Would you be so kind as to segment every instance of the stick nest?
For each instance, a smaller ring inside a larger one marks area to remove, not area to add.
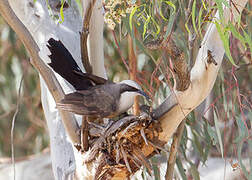
[[[91,127],[89,132],[90,140],[90,147],[89,151],[83,153],[84,160],[83,163],[87,163],[92,161],[96,161],[97,165],[94,179],[110,179],[115,176],[120,176],[120,173],[129,176],[134,172],[138,170],[141,166],[145,166],[150,174],[152,173],[152,168],[146,156],[150,154],[150,151],[159,153],[161,150],[165,150],[161,147],[165,144],[158,140],[158,134],[162,131],[161,126],[159,122],[152,119],[149,113],[143,112],[138,116],[129,115],[120,119],[116,121],[110,120],[105,127],[99,128],[93,124],[93,127]]]

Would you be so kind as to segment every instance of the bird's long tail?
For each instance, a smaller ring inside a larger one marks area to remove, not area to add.
[[[71,54],[62,43],[60,40],[56,40],[52,38],[51,37],[48,41],[48,45],[47,46],[51,53],[51,55],[49,55],[50,60],[51,58],[51,63],[47,64],[62,77],[66,80],[77,90],[84,90],[89,88],[92,84],[90,80],[82,77],[79,74],[83,73],[80,69],[76,62],[73,58]]]

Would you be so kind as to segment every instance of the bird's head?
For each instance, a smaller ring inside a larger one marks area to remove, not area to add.
[[[121,85],[120,92],[121,94],[119,102],[119,113],[121,113],[125,112],[132,106],[134,102],[134,98],[138,95],[145,97],[148,101],[150,100],[149,96],[142,90],[141,86],[134,81],[130,80],[125,80],[118,83]]]

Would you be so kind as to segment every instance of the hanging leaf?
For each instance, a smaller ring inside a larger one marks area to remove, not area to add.
[[[198,33],[198,31],[197,31],[195,19],[196,15],[196,0],[194,0],[192,7],[192,22],[194,30],[196,33],[197,35]]]
[[[193,144],[195,147],[195,148],[198,152],[200,157],[203,157],[204,152],[203,154],[203,148],[201,143],[199,139],[200,136],[199,135],[195,130],[192,130],[194,140],[193,138]]]
[[[223,146],[221,134],[219,127],[218,117],[217,116],[216,111],[214,111],[214,118],[215,128],[217,135],[218,140],[221,153],[223,159],[224,156],[223,147]]]
[[[150,24],[151,16],[148,16],[147,20],[145,21],[143,30],[142,37],[144,39],[148,26],[149,22]]]
[[[243,28],[243,32],[245,39],[249,46],[251,52],[252,48],[252,43],[251,36],[248,35],[244,29]]]
[[[168,21],[168,20],[163,14],[162,8],[162,4],[164,3],[173,8],[172,9],[171,15],[175,14],[176,10],[176,6],[170,1],[166,1],[160,0],[158,2],[159,7],[160,11],[159,9],[160,13],[160,17],[161,16],[163,20]]]
[[[61,0],[61,4],[60,13],[61,21],[60,19],[59,23],[63,23],[64,21],[64,13],[63,12],[65,0]]]
[[[201,0],[202,4],[204,9],[207,10],[206,4],[205,4],[204,0]]]
[[[229,46],[229,32],[227,32],[225,28],[223,28],[219,22],[215,21],[216,28],[222,41],[225,51],[226,54],[229,60],[234,66],[238,68],[238,67],[235,63],[231,55],[231,54]]]
[[[191,164],[190,172],[193,177],[194,180],[200,180],[199,171],[198,173],[197,167],[193,164]]]
[[[175,20],[176,14],[174,14],[170,15],[170,18],[169,18],[167,27],[165,36],[164,37],[165,40],[171,32],[172,30],[173,25]]]
[[[181,158],[176,158],[176,164],[180,173],[181,176],[183,180],[187,180],[187,177],[185,173],[185,168],[184,170],[183,165],[180,159]]]
[[[129,24],[131,32],[132,30],[132,25],[133,27],[132,22],[133,17],[136,12],[138,8],[138,6],[135,6],[131,12],[129,18]]]
[[[198,19],[198,28],[199,34],[201,39],[203,39],[202,33],[201,30],[201,22],[203,9],[201,8],[199,12]]]
[[[238,144],[238,148],[237,152],[238,156],[239,164],[241,168],[243,173],[246,177],[248,180],[249,178],[249,173],[243,163],[242,154],[242,149],[244,142],[242,139]]]
[[[229,3],[225,0],[215,0],[217,6],[217,10],[218,9],[221,21],[222,22],[224,23],[223,14],[224,13],[223,6],[224,4],[227,8],[231,8],[230,7]]]
[[[207,125],[207,129],[208,133],[211,138],[212,144],[215,145],[216,145],[218,140],[216,139],[218,139],[216,133],[208,123]]]
[[[234,25],[230,22],[229,21],[228,27],[231,32],[232,32],[233,36],[237,38],[241,42],[245,49],[247,49],[246,43],[246,39],[237,31]]]
[[[151,19],[153,23],[156,30],[156,32],[154,32],[154,33],[157,39],[157,36],[160,32],[160,28],[158,24],[152,16]]]

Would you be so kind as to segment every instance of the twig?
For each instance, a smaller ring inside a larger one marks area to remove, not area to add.
[[[132,171],[129,164],[127,157],[127,155],[122,145],[120,145],[121,152],[126,166],[129,172],[132,173]]]
[[[83,22],[82,33],[81,31],[80,36],[81,54],[82,62],[85,69],[87,73],[93,74],[92,73],[92,67],[89,60],[88,53],[87,44],[87,40],[89,32],[90,19],[91,19],[93,7],[94,7],[96,0],[91,0],[88,5],[84,14]]]
[[[173,176],[174,167],[176,160],[176,156],[179,146],[180,142],[184,129],[185,124],[185,120],[183,120],[178,127],[176,133],[174,133],[173,140],[171,147],[169,159],[167,163],[167,169],[165,177],[166,180],[172,180]]]
[[[126,124],[130,123],[131,121],[135,119],[135,116],[127,116],[115,122],[112,122],[112,124],[108,124],[107,126],[102,133],[102,137],[101,135],[95,142],[90,150],[86,153],[84,159],[83,157],[83,162],[86,163],[92,161],[95,157],[99,150],[102,146],[103,143],[105,142],[106,138]]]
[[[81,147],[83,151],[87,151],[89,147],[88,136],[88,125],[87,118],[88,118],[87,116],[83,116],[82,118],[81,133]]]
[[[17,99],[16,110],[13,117],[12,121],[11,132],[11,150],[12,158],[11,158],[13,166],[13,170],[14,174],[13,179],[15,180],[16,175],[15,166],[15,160],[14,145],[14,130],[16,117],[19,111],[20,100],[21,90],[23,79],[23,75],[20,81],[18,93]]]
[[[149,140],[148,139],[148,143],[152,146],[158,149],[159,149],[164,152],[168,153],[168,152],[162,145],[155,142],[153,142]]]
[[[141,128],[140,133],[142,137],[143,138],[146,145],[148,145],[148,141],[145,135],[144,130],[145,129]]]
[[[191,13],[192,4],[193,0],[189,0],[187,10],[186,9],[185,14],[186,18],[184,19],[188,19]]]
[[[122,131],[121,136],[122,134],[122,136],[126,134],[127,131],[131,129],[136,125],[138,124],[138,122],[134,122],[130,124]]]
[[[119,44],[116,37],[115,31],[112,31],[113,37],[114,37],[115,43],[116,44],[119,55],[120,55],[124,65],[125,65],[126,68],[129,74],[130,70],[128,64],[127,64],[125,59],[122,54]]]
[[[97,179],[101,179],[98,177],[101,177],[101,173],[103,169],[102,167],[106,165],[105,156],[106,155],[102,154],[98,157],[97,162],[98,166],[96,167],[95,172],[94,179],[96,180]]]
[[[11,107],[9,111],[4,113],[0,115],[0,119],[1,119],[8,117],[11,113],[12,115],[13,111],[17,108],[15,107]]]
[[[129,64],[129,73],[130,79],[136,81],[137,79],[137,60],[135,52],[134,53],[133,41],[130,35],[128,33],[128,48]],[[139,115],[140,111],[139,110],[139,100],[137,95],[135,98],[135,99],[134,103],[133,108],[134,115]]]
[[[189,64],[189,68],[191,68],[193,64],[193,47],[195,38],[195,34],[193,33],[192,35],[191,31],[192,33],[192,24],[190,23],[188,27],[189,27],[190,33],[188,35],[188,40],[187,38],[188,43],[189,61],[188,60]],[[190,18],[191,13],[192,9],[192,4],[193,0],[189,0],[187,10],[185,12],[185,19],[189,21],[187,22],[192,22],[187,19]]]
[[[152,175],[152,167],[148,159],[146,158],[141,149],[140,149],[136,146],[133,151],[132,153],[133,155],[134,156],[141,161],[143,166],[144,165],[146,167],[149,174]]]
[[[116,150],[115,148],[116,152],[116,163],[118,164],[120,160],[120,148],[119,150],[120,146],[119,148],[119,143],[117,140],[116,145]]]
[[[8,0],[1,0],[0,3],[0,12],[2,16],[17,34],[20,39],[25,46],[30,55],[31,59],[31,62],[35,68],[36,68],[43,78],[48,88],[56,102],[60,101],[64,96],[64,92],[54,74],[45,64],[41,58],[40,59],[39,52],[40,50],[37,44],[28,30],[24,25],[18,18],[13,11],[10,6]],[[59,111],[62,118],[63,123],[68,135],[74,144],[80,144],[80,136],[77,134],[79,127],[76,121],[73,116],[69,113],[64,111]]]

